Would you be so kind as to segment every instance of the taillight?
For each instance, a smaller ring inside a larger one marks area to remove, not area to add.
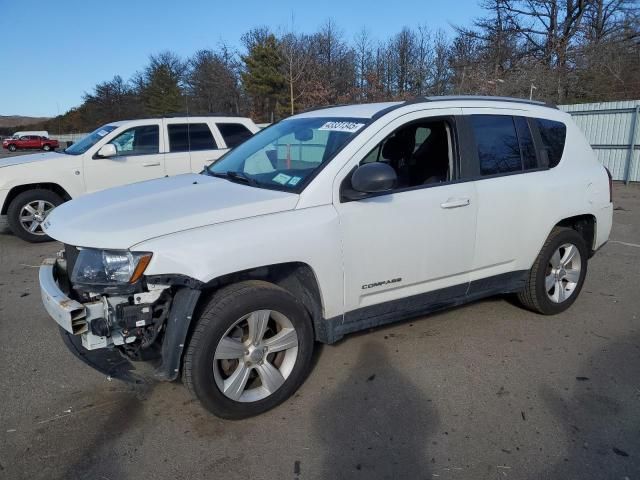
[[[609,183],[610,203],[613,203],[613,181],[612,176],[610,172],[607,167],[604,167],[608,176]]]

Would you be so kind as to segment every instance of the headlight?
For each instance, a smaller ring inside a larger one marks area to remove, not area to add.
[[[79,251],[71,276],[72,283],[91,285],[108,285],[128,283],[135,283],[143,274],[151,259],[152,254],[145,252],[113,251],[84,248]]]

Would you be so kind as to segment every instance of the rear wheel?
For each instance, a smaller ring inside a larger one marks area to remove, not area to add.
[[[48,241],[52,239],[46,235],[42,227],[47,215],[57,206],[63,203],[63,199],[53,191],[42,189],[35,189],[23,192],[16,196],[9,205],[7,212],[7,219],[10,228],[15,235],[25,240],[34,243]]]
[[[309,372],[314,341],[310,318],[301,303],[287,291],[275,285],[261,281],[246,281],[223,288],[210,299],[199,319],[185,354],[183,369],[183,380],[189,389],[209,411],[222,418],[239,419],[256,415],[273,408],[287,399],[297,390]]]
[[[587,270],[588,250],[583,237],[573,229],[557,227],[550,234],[535,262],[529,274],[525,290],[518,295],[520,302],[526,307],[536,312],[549,315],[559,313],[569,308],[576,299],[583,285]]]
[[[42,147],[44,151],[49,151],[51,150],[51,146],[47,144],[44,144],[46,145],[42,145],[44,146]]]

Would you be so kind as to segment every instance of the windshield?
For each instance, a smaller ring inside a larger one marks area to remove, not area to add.
[[[282,121],[260,132],[232,150],[207,170],[209,174],[226,177],[232,180],[242,180],[251,185],[282,190],[300,191],[306,180],[311,178],[312,174],[333,157],[366,123],[367,119],[339,118],[321,118],[300,118]]]
[[[84,153],[96,143],[109,133],[117,128],[117,126],[111,125],[105,125],[100,127],[80,140],[64,150],[65,153],[73,155],[79,155]]]

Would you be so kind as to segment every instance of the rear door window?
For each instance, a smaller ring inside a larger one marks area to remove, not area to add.
[[[169,138],[169,148],[170,152],[179,152],[205,150],[212,150],[217,148],[217,146],[210,129],[206,123],[192,123],[190,124],[171,124],[167,125]]]
[[[508,173],[522,170],[522,162],[517,134],[513,117],[502,115],[472,115],[470,119],[475,138],[476,145],[480,166],[480,174],[484,176]]]
[[[563,123],[551,120],[541,119],[536,119],[535,121],[539,130],[543,148],[542,154],[547,156],[549,168],[557,166],[561,159],[564,148],[566,136],[566,127]]]
[[[218,123],[217,125],[228,148],[233,148],[242,143],[253,135],[249,129],[243,125],[238,123]]]

